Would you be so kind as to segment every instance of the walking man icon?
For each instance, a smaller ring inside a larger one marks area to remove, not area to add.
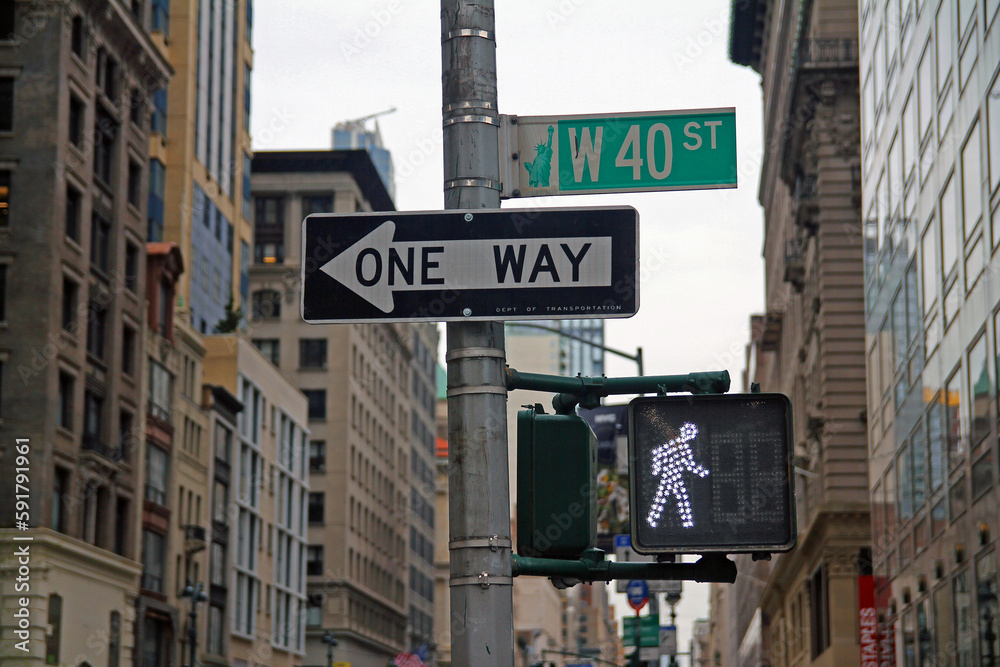
[[[698,434],[697,426],[691,423],[686,423],[681,427],[679,435],[653,450],[652,455],[652,475],[661,477],[655,497],[647,516],[647,523],[654,529],[661,519],[665,504],[670,497],[674,498],[683,527],[693,527],[694,523],[687,488],[682,475],[686,470],[703,478],[709,474],[709,470],[694,461],[690,443]]]

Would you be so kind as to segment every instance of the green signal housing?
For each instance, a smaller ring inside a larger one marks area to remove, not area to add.
[[[539,404],[518,412],[517,425],[517,551],[519,555],[540,558],[577,558],[596,543],[597,525],[596,493],[597,455],[597,438],[586,420],[574,414],[545,415]]]

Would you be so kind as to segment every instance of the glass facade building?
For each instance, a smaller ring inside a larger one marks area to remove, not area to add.
[[[875,589],[882,652],[894,651],[896,664],[995,664],[998,659],[996,545],[997,520],[997,379],[1000,314],[1000,260],[994,256],[1000,239],[997,186],[1000,182],[1000,32],[996,0],[862,0],[860,21],[862,146],[864,185],[867,395]]]

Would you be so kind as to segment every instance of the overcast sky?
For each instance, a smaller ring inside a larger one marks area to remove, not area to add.
[[[758,75],[728,61],[729,1],[653,2],[646,0],[495,0],[499,112],[521,115],[633,112],[735,106],[737,115],[739,188],[730,190],[549,197],[505,203],[503,207],[632,205],[640,214],[640,310],[633,318],[607,320],[607,345],[632,353],[641,345],[648,376],[728,368],[739,391],[751,315],[763,308],[762,213],[757,201],[761,147],[761,95]],[[441,83],[440,6],[438,0],[256,0],[254,4],[254,52],[252,134],[255,150],[329,148],[332,125],[396,106],[397,112],[378,118],[384,142],[394,156],[398,210],[442,210]],[[707,615],[706,587],[686,582],[679,641],[686,651],[690,635],[686,619]],[[608,356],[608,375],[635,375],[634,363]]]

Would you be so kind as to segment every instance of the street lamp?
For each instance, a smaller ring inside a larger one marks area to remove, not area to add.
[[[197,603],[202,602],[207,600],[207,596],[203,589],[203,585],[199,583],[193,585],[189,583],[181,592],[181,597],[187,597],[191,599],[191,606],[189,614],[189,626],[188,630],[189,646],[189,662],[188,667],[196,667],[198,663],[196,658],[197,642]]]
[[[332,667],[333,663],[333,649],[338,645],[338,641],[332,631],[326,631],[322,638],[322,642],[327,645],[327,667]]]

